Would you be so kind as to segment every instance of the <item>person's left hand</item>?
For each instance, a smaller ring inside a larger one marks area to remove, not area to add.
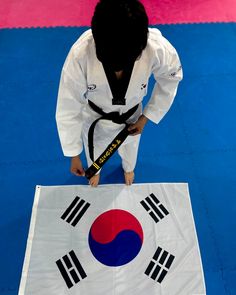
[[[148,120],[148,118],[143,115],[141,115],[137,121],[128,128],[128,131],[130,131],[130,135],[134,136],[135,135],[141,134]]]

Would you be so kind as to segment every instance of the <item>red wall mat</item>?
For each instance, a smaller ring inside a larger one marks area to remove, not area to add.
[[[95,5],[98,0],[92,0],[88,1],[84,0],[42,0],[38,1],[34,0],[1,0],[0,11],[0,28],[31,27],[72,26],[89,26]],[[236,0],[198,0],[194,1],[190,0],[142,0],[148,12],[150,20],[150,24],[192,23],[211,22],[236,22]]]

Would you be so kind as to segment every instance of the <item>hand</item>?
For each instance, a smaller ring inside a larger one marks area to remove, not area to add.
[[[85,176],[85,172],[83,168],[82,163],[79,156],[80,155],[73,157],[71,159],[71,167],[70,169],[71,173],[77,176]]]
[[[141,115],[137,121],[128,128],[128,131],[130,131],[130,135],[134,136],[135,135],[141,134],[143,130],[143,129],[146,124],[148,120],[148,118],[143,115]]]

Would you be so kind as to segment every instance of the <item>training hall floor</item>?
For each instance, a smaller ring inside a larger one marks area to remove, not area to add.
[[[136,183],[159,182],[188,182],[201,253],[208,295],[236,295],[236,240],[235,236],[236,222],[236,187],[236,138],[235,134],[236,118],[235,114],[236,104],[235,96],[236,74],[236,5],[234,0],[186,1],[175,0],[163,1],[144,1],[150,20],[150,24],[160,29],[165,37],[175,46],[181,59],[184,72],[184,79],[180,84],[177,96],[171,109],[161,123],[156,126],[150,122],[146,125],[141,141],[140,150],[135,179]],[[15,1],[11,0],[2,0],[0,10],[0,178],[0,208],[1,212],[0,225],[1,234],[0,253],[1,268],[0,277],[0,295],[17,294],[23,263],[35,188],[36,184],[47,185],[87,184],[86,179],[79,179],[69,173],[69,159],[63,157],[60,146],[55,121],[55,109],[61,68],[69,49],[82,32],[88,28],[96,1],[74,0],[63,1],[47,0],[36,1],[30,0]],[[123,183],[123,176],[118,156],[114,156],[104,167],[101,178],[101,183]],[[149,99],[154,81],[150,78],[149,89],[145,102]]]

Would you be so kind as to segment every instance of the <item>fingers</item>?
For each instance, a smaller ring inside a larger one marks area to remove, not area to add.
[[[70,169],[71,173],[77,176],[85,176],[85,172],[83,168],[82,163],[79,156],[75,156],[77,157],[72,157],[71,162],[71,167]]]
[[[84,169],[82,169],[72,168],[71,171],[71,173],[77,176],[85,176],[85,172]]]
[[[133,124],[129,126],[128,131],[130,131],[130,133],[131,133],[136,130],[137,127],[136,124]]]
[[[136,132],[138,131],[134,132],[129,135],[134,136],[135,136],[139,134],[141,134],[141,132]]]
[[[128,130],[131,136],[133,136],[137,135],[141,133],[141,130],[134,125],[133,125],[129,127]]]
[[[141,134],[148,119],[143,115],[141,115],[137,121],[133,124],[129,126],[128,130],[132,136],[136,135]]]
[[[78,176],[85,176],[85,172],[84,169],[82,170],[77,169],[77,172]]]
[[[76,171],[72,171],[71,169],[71,173],[77,176],[82,176]]]
[[[134,180],[134,172],[133,171],[131,172],[126,172],[124,173],[125,179],[125,181],[126,185],[130,186],[130,184],[131,186]]]

